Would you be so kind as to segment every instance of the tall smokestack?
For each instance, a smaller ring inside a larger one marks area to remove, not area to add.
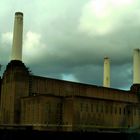
[[[103,86],[106,87],[110,87],[110,61],[108,57],[105,57],[104,60],[104,70],[103,77],[104,75],[103,80]]]
[[[136,48],[138,49],[134,49],[133,62],[133,84],[140,84],[140,49]]]
[[[12,60],[18,60],[22,61],[22,41],[23,27],[23,13],[19,12],[16,12],[15,15],[14,26],[13,37],[12,52]]]

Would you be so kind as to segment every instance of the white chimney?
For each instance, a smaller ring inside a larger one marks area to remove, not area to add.
[[[23,13],[19,12],[16,12],[15,15],[14,26],[13,37],[12,52],[12,60],[18,60],[22,61],[22,41],[23,27]]]
[[[108,57],[105,57],[104,60],[104,67],[103,80],[103,86],[106,87],[110,87],[110,61]]]
[[[133,63],[133,84],[140,84],[140,49],[136,48],[138,49],[134,49]]]

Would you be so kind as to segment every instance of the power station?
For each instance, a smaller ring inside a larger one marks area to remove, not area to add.
[[[19,12],[15,12],[14,29],[13,36],[12,55],[11,60],[8,64],[6,68],[0,81],[0,127],[4,128],[9,127],[13,128],[16,126],[26,127],[30,126],[35,130],[58,131],[96,131],[100,130],[111,131],[109,130],[118,131],[131,131],[129,130],[139,131],[140,125],[140,58],[140,50],[135,48],[134,52],[133,83],[128,91],[118,89],[110,88],[110,59],[107,57],[104,58],[104,71],[103,86],[99,86],[81,83],[72,82],[33,75],[29,71],[28,69],[22,61],[22,45],[23,23],[23,13]]]

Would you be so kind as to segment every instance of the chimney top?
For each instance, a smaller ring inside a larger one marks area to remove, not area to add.
[[[22,15],[23,17],[23,13],[21,12],[16,12],[15,15]]]
[[[109,57],[104,57],[104,59],[109,59]]]
[[[140,49],[139,48],[135,48],[134,51],[140,51]]]

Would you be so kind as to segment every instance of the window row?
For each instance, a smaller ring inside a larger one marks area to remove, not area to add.
[[[94,103],[89,104],[81,103],[80,106],[80,111],[83,112],[91,112],[100,113],[113,114],[128,115],[132,113],[135,115],[137,114],[137,112],[136,107],[132,107],[128,106],[124,107],[116,106],[109,105],[97,104],[92,104]]]

